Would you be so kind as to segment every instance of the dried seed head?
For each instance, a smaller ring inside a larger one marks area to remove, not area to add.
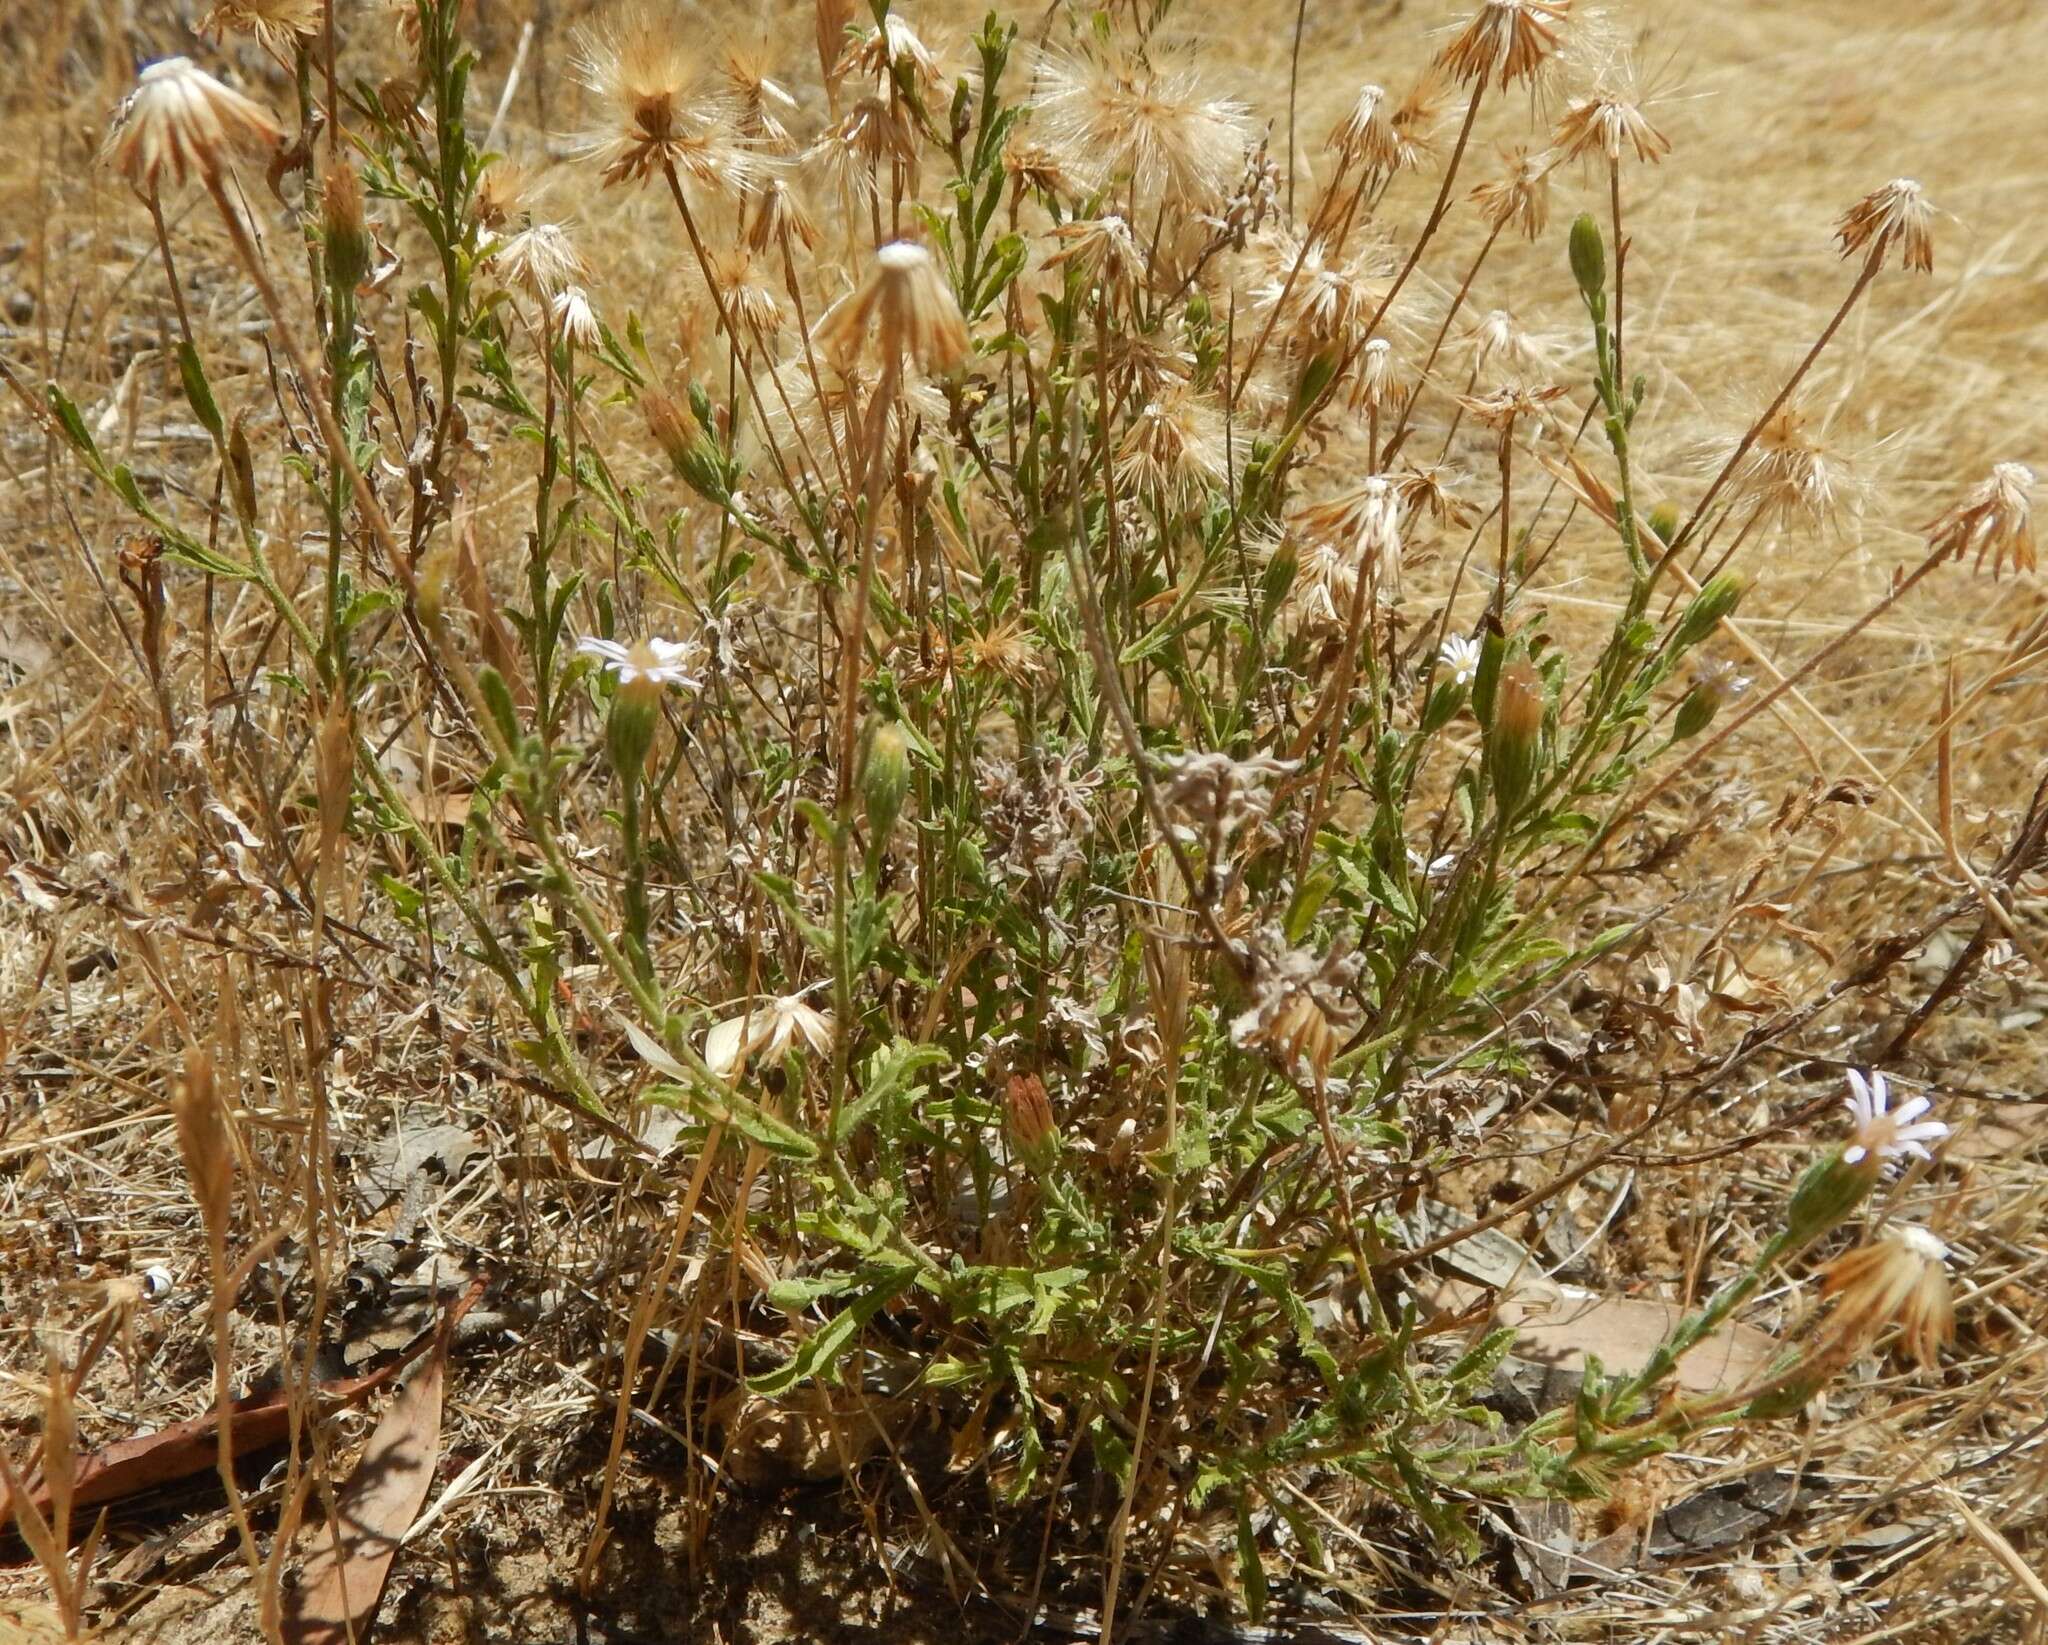
[[[1934,208],[1918,181],[1902,178],[1887,183],[1850,207],[1839,223],[1836,236],[1844,259],[1864,251],[1867,264],[1880,267],[1895,245],[1899,248],[1904,269],[1931,274],[1933,267],[1932,228]]]
[[[669,172],[715,190],[745,192],[758,166],[739,130],[740,111],[729,96],[700,87],[694,64],[682,44],[688,35],[681,18],[649,3],[628,10],[607,29],[585,33],[579,40],[578,74],[605,111],[603,121],[581,139],[581,151],[600,162],[607,185],[646,180]]]
[[[1990,475],[1962,500],[1927,527],[1929,547],[1946,558],[1958,560],[1975,551],[1974,569],[1981,569],[1988,554],[1995,578],[2001,575],[2009,556],[2016,570],[2031,572],[2036,568],[2036,546],[2031,520],[2031,493],[2036,480],[2033,471],[2020,462],[2001,462],[1993,466]]]
[[[780,117],[799,108],[797,99],[767,72],[771,60],[766,39],[746,45],[731,45],[724,56],[722,71],[734,106],[736,130],[744,137],[773,150],[790,152],[797,146]]]
[[[1374,474],[1356,486],[1301,511],[1294,523],[1305,538],[1324,542],[1346,554],[1358,568],[1397,569],[1401,547],[1401,506],[1395,487],[1387,476]]]
[[[1045,673],[1045,664],[1038,648],[1019,617],[1011,616],[998,621],[984,632],[967,634],[958,647],[962,664],[971,671],[992,673],[1018,687],[1031,685]]]
[[[821,462],[828,462],[830,452],[858,446],[864,436],[864,420],[883,374],[875,362],[857,353],[840,359],[823,350],[816,354],[817,377],[814,381],[805,352],[801,350],[776,368],[774,393],[763,392],[768,403],[767,422],[779,439],[789,433]],[[902,430],[925,424],[943,423],[948,411],[946,399],[930,382],[918,377],[903,385],[886,411],[890,423],[884,444]]]
[[[1016,190],[1031,190],[1056,199],[1068,197],[1080,192],[1081,184],[1056,151],[1044,144],[1014,137],[1005,146],[1002,165]]]
[[[749,243],[739,243],[711,255],[708,270],[742,343],[775,337],[781,332],[787,316],[769,263],[757,258]]]
[[[1438,524],[1467,525],[1476,516],[1473,506],[1456,494],[1465,477],[1457,470],[1441,463],[1420,467],[1404,467],[1393,479],[1405,517],[1412,519],[1426,515]]]
[[[550,306],[553,322],[561,336],[578,348],[595,348],[602,340],[601,326],[587,295],[581,287],[567,286],[554,295]]]
[[[1431,63],[1391,116],[1390,125],[1395,137],[1397,170],[1415,169],[1433,152],[1436,131],[1445,114],[1453,83],[1439,61]]]
[[[765,253],[771,246],[791,254],[797,244],[807,251],[817,245],[818,228],[805,209],[801,200],[783,179],[777,178],[770,181],[761,189],[752,222],[748,230],[748,246],[757,253]]]
[[[141,192],[153,195],[167,174],[173,184],[182,184],[190,176],[213,181],[233,150],[273,151],[283,143],[283,131],[268,110],[202,71],[187,58],[175,57],[152,63],[142,71],[136,88],[118,109],[100,157]]]
[[[1349,113],[1332,129],[1326,145],[1345,163],[1358,165],[1368,174],[1390,173],[1400,166],[1401,146],[1392,122],[1385,89],[1377,84],[1364,84]]]
[[[1116,478],[1122,492],[1148,499],[1161,498],[1174,507],[1196,502],[1226,479],[1226,441],[1223,414],[1189,385],[1179,383],[1158,398],[1149,401],[1132,421],[1117,451]]]
[[[501,242],[490,255],[502,279],[525,290],[532,295],[549,301],[563,289],[589,278],[590,269],[561,224],[537,223]]]
[[[533,175],[526,167],[502,159],[491,162],[481,176],[473,197],[473,207],[479,227],[494,232],[502,230],[525,215],[529,208],[533,184]]]
[[[1516,423],[1526,417],[1534,416],[1548,422],[1548,404],[1562,396],[1565,390],[1558,386],[1537,386],[1512,382],[1484,395],[1459,396],[1459,403],[1477,422],[1496,431],[1503,442],[1511,438]]]
[[[1049,269],[1071,265],[1089,273],[1093,280],[1112,291],[1127,292],[1139,285],[1144,267],[1144,254],[1124,217],[1110,212],[1096,218],[1073,221],[1056,226],[1051,232],[1062,248],[1046,258],[1043,266]]]
[[[1558,362],[1549,345],[1524,329],[1512,311],[1494,308],[1476,321],[1465,335],[1464,342],[1473,349],[1475,373],[1491,365],[1493,371],[1519,382],[1539,381],[1557,371]]]
[[[1106,51],[1100,56],[1078,57],[1049,52],[1040,54],[1037,92],[1032,101],[1034,135],[1062,156],[1071,170],[1098,183],[1127,178],[1140,194],[1196,201],[1220,197],[1238,177],[1253,132],[1246,108],[1234,99],[1208,96],[1192,68],[1160,59],[1142,60],[1121,52]]]
[[[820,62],[821,77],[830,85],[835,85],[844,74],[843,62],[849,45],[848,29],[857,8],[854,0],[814,0],[815,40]]]
[[[971,348],[967,328],[955,299],[930,252],[914,242],[898,240],[881,246],[862,285],[835,305],[819,321],[814,338],[827,354],[842,361],[856,356],[872,324],[886,360],[908,355],[925,371],[944,374],[963,362]]]
[[[1897,1324],[1903,1342],[1924,1370],[1934,1368],[1940,1348],[1954,1338],[1954,1311],[1946,1265],[1948,1250],[1936,1236],[1917,1226],[1896,1226],[1829,1263],[1823,1271],[1823,1292],[1836,1303],[1829,1330],[1832,1341],[1848,1353],[1866,1344],[1887,1326]]]
[[[1319,1090],[1326,1083],[1329,1067],[1341,1034],[1359,1019],[1346,997],[1362,968],[1362,958],[1339,948],[1319,957],[1306,948],[1290,948],[1280,930],[1269,928],[1258,933],[1248,946],[1252,963],[1251,1004],[1231,1022],[1232,1042],[1243,1048],[1263,1047],[1285,1073],[1298,1078],[1304,1071]]]
[[[1630,55],[1623,51],[1603,65],[1586,94],[1572,98],[1555,125],[1552,142],[1568,160],[1603,159],[1614,165],[1627,150],[1640,162],[1656,163],[1671,151],[1669,139],[1648,119],[1645,111],[1657,98],[1657,91],[1645,84]]]
[[[1809,431],[1807,414],[1798,405],[1789,403],[1763,425],[1733,480],[1737,496],[1748,500],[1762,523],[1782,528],[1796,526],[1821,531],[1834,529],[1861,501],[1865,488],[1846,455],[1825,445]]]
[[[922,93],[940,86],[945,76],[937,57],[905,19],[893,12],[884,17],[881,27],[866,34],[853,50],[852,66],[886,86],[895,75],[904,75]]]
[[[1492,77],[1501,89],[1534,76],[1558,49],[1573,0],[1483,0],[1479,8],[1439,54],[1438,62],[1460,82],[1483,84]]]
[[[1276,227],[1253,242],[1253,267],[1260,269],[1249,294],[1259,310],[1280,309],[1279,333],[1297,353],[1313,352],[1333,344],[1346,352],[1355,346],[1393,288],[1394,274],[1381,245],[1369,245],[1344,263],[1333,263],[1321,239],[1304,244],[1286,229]],[[1399,330],[1406,321],[1398,306],[1380,321]]]
[[[1384,337],[1376,337],[1367,342],[1360,354],[1350,393],[1350,404],[1355,413],[1386,409],[1397,400],[1400,386],[1396,374],[1392,343]]]
[[[866,97],[856,101],[841,120],[818,137],[802,155],[803,165],[824,173],[830,183],[871,201],[880,195],[885,168],[901,172],[907,194],[915,194],[923,151],[908,107],[884,98]]]
[[[218,39],[229,31],[248,34],[266,49],[280,53],[289,50],[299,39],[311,37],[320,31],[323,13],[320,0],[218,0],[200,25],[200,32]]]
[[[1512,227],[1532,242],[1541,236],[1548,222],[1551,172],[1557,157],[1547,150],[1533,152],[1523,146],[1501,148],[1502,174],[1476,187],[1470,196],[1492,232],[1498,234]]]

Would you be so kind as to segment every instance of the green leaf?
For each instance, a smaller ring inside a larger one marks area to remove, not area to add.
[[[809,1135],[788,1124],[737,1090],[700,1083],[689,1086],[661,1085],[649,1088],[642,1100],[686,1110],[707,1124],[722,1125],[777,1157],[809,1162],[819,1157],[818,1145]]]
[[[835,1365],[851,1346],[865,1324],[901,1291],[909,1276],[905,1273],[883,1280],[806,1339],[785,1364],[749,1381],[750,1390],[766,1397],[778,1397],[813,1379],[829,1378]]]
[[[1254,1624],[1263,1621],[1268,1597],[1268,1588],[1256,1535],[1250,1512],[1250,1496],[1248,1492],[1239,1499],[1237,1517],[1237,1545],[1241,1583],[1244,1593],[1247,1615]]]
[[[223,421],[195,347],[189,342],[181,342],[176,351],[181,378],[186,396],[196,416],[216,441],[223,439]]]

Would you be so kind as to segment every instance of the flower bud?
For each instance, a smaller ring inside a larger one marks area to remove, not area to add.
[[[1723,620],[1735,610],[1744,592],[1744,585],[1736,574],[1724,571],[1711,579],[1700,590],[1681,617],[1674,632],[1673,645],[1676,651],[1683,652],[1709,637]]]
[[[253,526],[256,518],[257,498],[253,457],[245,426],[249,413],[246,407],[235,419],[229,434],[227,475],[232,491],[232,504],[238,519]]]
[[[423,623],[430,634],[438,628],[442,621],[449,578],[455,567],[456,551],[448,534],[443,534],[421,559],[417,574],[417,607]]]
[[[359,176],[350,165],[335,163],[323,178],[321,201],[321,225],[328,270],[335,285],[344,292],[353,292],[369,274],[372,261],[372,246],[365,219],[363,196]]]
[[[1512,815],[1531,789],[1538,762],[1538,747],[1545,706],[1542,681],[1526,660],[1518,660],[1501,671],[1497,687],[1493,720],[1488,737],[1488,761],[1501,815]]]
[[[1598,225],[1589,213],[1581,213],[1570,229],[1568,243],[1570,264],[1577,284],[1589,302],[1600,297],[1604,291],[1605,268],[1604,244]]]
[[[668,394],[657,388],[647,388],[640,397],[640,408],[650,433],[670,462],[680,468],[689,460],[693,439],[683,419],[682,410]]]
[[[1681,524],[1678,511],[1675,506],[1667,502],[1656,505],[1647,516],[1646,524],[1662,546],[1668,548],[1675,540]]]
[[[908,789],[910,777],[907,739],[902,727],[892,719],[877,719],[869,722],[860,768],[860,787],[867,818],[871,851],[880,852],[894,827]]]
[[[1794,1248],[1804,1246],[1841,1223],[1859,1204],[1877,1179],[1876,1155],[1866,1155],[1863,1164],[1849,1165],[1838,1148],[1809,1168],[1796,1186],[1787,1209],[1787,1230]]]
[[[1674,729],[1674,740],[1685,740],[1704,730],[1724,704],[1746,690],[1749,682],[1724,660],[1704,659],[1694,669],[1694,684],[1680,704]]]
[[[606,722],[607,755],[622,783],[638,784],[653,744],[663,686],[659,682],[636,676],[621,683],[615,695]]]
[[[1035,1173],[1041,1174],[1049,1167],[1059,1151],[1059,1133],[1042,1080],[1036,1074],[1013,1074],[1008,1079],[1006,1093],[1006,1115],[1013,1143],[1018,1153]]]

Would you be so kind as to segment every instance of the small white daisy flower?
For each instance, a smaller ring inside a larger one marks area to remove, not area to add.
[[[695,671],[701,649],[693,642],[651,637],[628,646],[618,641],[588,635],[577,640],[577,653],[598,658],[604,668],[625,687],[641,683],[657,686],[676,685],[692,690],[701,682]]]
[[[1481,660],[1482,646],[1476,638],[1465,636],[1455,636],[1444,640],[1439,655],[1441,665],[1451,671],[1453,684],[1460,687],[1469,685],[1476,675]]]
[[[1945,1123],[1919,1117],[1929,1112],[1932,1104],[1926,1096],[1911,1097],[1890,1111],[1888,1085],[1884,1074],[1873,1071],[1867,1076],[1852,1068],[1846,1072],[1852,1093],[1844,1102],[1855,1124],[1855,1136],[1842,1157],[1847,1164],[1858,1165],[1868,1158],[1882,1162],[1908,1156],[1923,1159],[1932,1158],[1927,1145],[1945,1140],[1951,1130]]]

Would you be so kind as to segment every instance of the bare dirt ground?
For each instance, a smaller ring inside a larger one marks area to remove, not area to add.
[[[634,1433],[610,1546],[587,1595],[575,1588],[633,1283],[667,1230],[661,1193],[584,1133],[567,1133],[512,1073],[499,1012],[378,937],[369,916],[353,1013],[326,1077],[340,1154],[364,1188],[330,1376],[355,1375],[432,1323],[433,1264],[500,1275],[482,1325],[458,1338],[432,1511],[401,1553],[376,1638],[428,1642],[1087,1638],[1102,1560],[1041,1526],[997,1530],[981,1489],[946,1488],[950,1433],[932,1425],[900,1439],[935,1491],[911,1505],[883,1471],[822,1454],[814,1431],[751,1434],[758,1481],[723,1485],[704,1523],[672,1399]],[[1856,314],[1804,401],[1846,503],[1824,533],[1766,533],[1748,557],[1747,641],[1762,658],[1801,658],[1870,604],[1930,519],[1994,460],[2048,467],[2048,10],[2029,1],[1615,0],[1608,21],[1664,79],[1672,161],[1645,176],[1632,209],[1635,351],[1650,377],[1647,470],[1683,496],[1825,322],[1846,286],[1829,234],[1845,205],[1891,175],[1918,176],[1943,211],[1937,279],[1883,286]],[[189,999],[209,999],[251,1105],[284,1127],[322,1009],[318,970],[267,932],[292,929],[290,892],[242,871],[231,830],[203,846],[156,802],[159,715],[116,564],[116,511],[65,476],[55,446],[16,418],[0,427],[0,1445],[30,1446],[46,1348],[97,1359],[78,1396],[84,1448],[202,1415],[213,1401],[204,1253],[166,1107]],[[1742,1456],[1678,1453],[1562,1528],[1609,1563],[1604,1581],[1548,1581],[1538,1566],[1555,1519],[1517,1518],[1485,1562],[1456,1567],[1382,1529],[1335,1540],[1342,1569],[1281,1595],[1292,1618],[1266,1635],[1156,1610],[1139,1638],[2021,1640],[2048,1630],[2048,1379],[2041,1294],[2048,1167],[2048,982],[2004,953],[1912,1045],[1911,1064],[1952,1094],[1950,1169],[1911,1188],[1914,1210],[1959,1251],[1960,1343],[1931,1380],[1889,1362]],[[1796,848],[1769,827],[1788,800],[1847,783],[1854,797],[1795,849],[1815,879],[1794,930],[1755,951],[1759,971],[1838,965],[1947,873],[1933,760],[1949,657],[1971,710],[1957,729],[1951,803],[1961,849],[1982,863],[2008,839],[2048,749],[2048,681],[2040,663],[1998,676],[2048,591],[2035,578],[1954,580],[1886,615],[1724,759],[1717,860],[1765,865]],[[0,20],[0,351],[28,379],[59,378],[102,433],[127,433],[138,469],[200,506],[217,478],[159,352],[169,327],[145,217],[90,157],[137,60],[191,45],[181,6],[41,0]],[[206,1475],[120,1502],[99,1555],[99,1611],[109,1634],[177,1645],[255,1637],[239,1550],[216,1482]],[[1747,1172],[1786,1176],[1808,1140],[1794,1133],[1759,1151],[1667,1169],[1601,1237],[1589,1274],[1616,1295],[1690,1296],[1709,1251],[1737,1244]],[[505,120],[503,146],[539,165],[602,258],[607,299],[657,317],[682,274],[672,232],[646,203],[590,195],[543,134],[574,121],[563,41],[578,9],[557,2]],[[1444,8],[1409,0],[1307,0],[1297,96],[1302,169],[1362,78],[1407,83]],[[1206,64],[1286,133],[1293,4],[1184,0],[1169,27],[1209,39]],[[260,614],[226,590],[174,626],[179,670],[204,679],[215,632],[237,659],[204,710],[222,742],[269,735]],[[198,212],[180,222],[212,286],[204,328],[257,374],[269,370],[257,308]],[[1477,300],[1565,350],[1570,290],[1530,276],[1556,238],[1491,263]],[[258,1378],[283,1341],[273,1299],[300,1257],[284,1242],[249,1276],[234,1323],[239,1362]],[[1900,1020],[1941,980],[1969,932],[1929,945],[1841,1036]],[[1561,629],[1614,609],[1612,570],[1559,560],[1543,593]],[[482,0],[475,98],[495,106],[529,8]],[[19,1545],[0,1542],[0,1642],[31,1637],[43,1583]],[[1473,1210],[1513,1197],[1511,1171],[1449,1186]],[[512,486],[477,503],[485,533],[531,504]],[[942,1558],[931,1521],[962,1529],[974,1580]],[[242,1471],[252,1514],[276,1513],[262,1456]],[[957,44],[969,8],[911,7]],[[334,1425],[337,1472],[375,1412]],[[764,7],[773,27],[805,49],[809,16]],[[249,905],[251,923],[204,923],[192,911]],[[1804,1299],[1774,1292],[1760,1306],[1780,1318]],[[237,802],[304,806],[284,790]],[[1057,1554],[1040,1587],[1041,1529]]]

